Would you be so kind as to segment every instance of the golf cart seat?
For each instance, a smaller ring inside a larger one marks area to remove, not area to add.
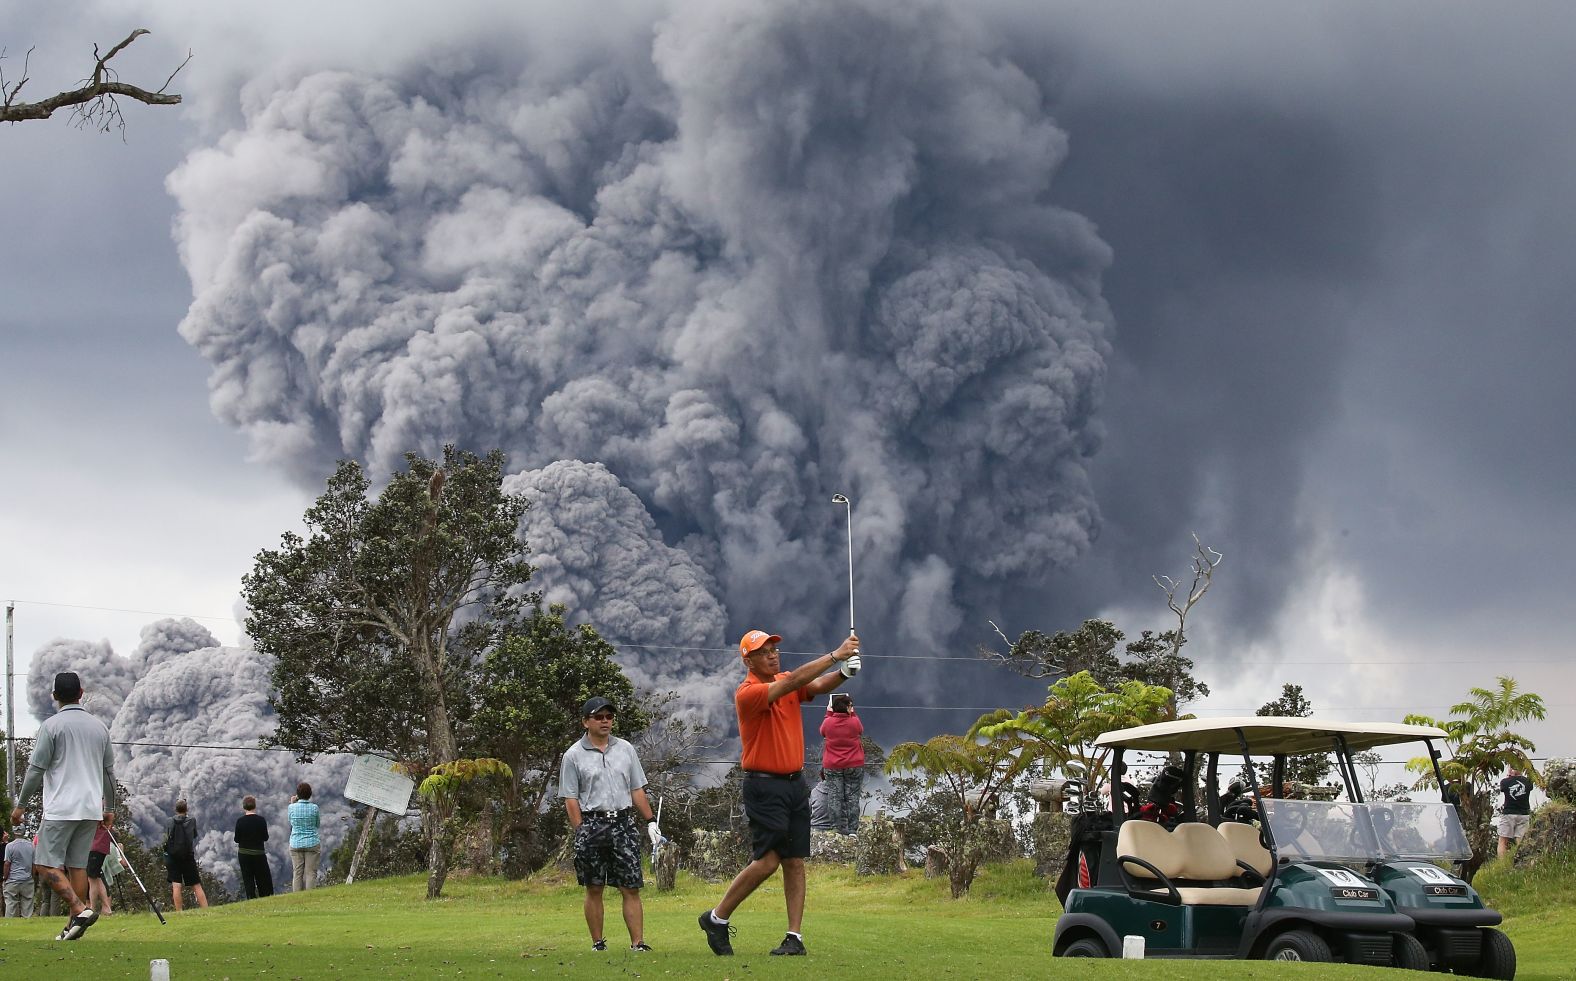
[[[1183,905],[1254,906],[1260,896],[1261,888],[1240,886],[1241,870],[1230,846],[1216,829],[1201,823],[1183,823],[1170,833],[1158,824],[1141,820],[1127,820],[1119,828],[1117,846],[1118,862],[1124,873],[1136,888],[1159,899],[1168,899],[1174,891]],[[1146,882],[1158,882],[1161,888],[1145,889]]]
[[[1262,876],[1268,876],[1274,863],[1271,854],[1261,843],[1261,830],[1256,826],[1224,821],[1216,830],[1225,840],[1231,849],[1236,860],[1243,863]]]

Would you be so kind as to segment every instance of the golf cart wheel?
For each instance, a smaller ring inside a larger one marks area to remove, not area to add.
[[[1110,955],[1102,942],[1097,939],[1087,937],[1073,942],[1063,949],[1061,956],[1068,957],[1108,958]]]
[[[1315,933],[1303,930],[1291,930],[1277,936],[1267,945],[1264,956],[1266,960],[1291,961],[1326,963],[1332,960],[1330,948],[1324,939]]]
[[[1412,934],[1397,933],[1392,935],[1392,949],[1391,966],[1400,969],[1426,972],[1431,970],[1431,960],[1424,945]]]
[[[1515,976],[1517,964],[1515,951],[1511,940],[1501,931],[1490,928],[1483,928],[1481,954],[1476,970],[1469,972],[1478,977],[1511,981]]]

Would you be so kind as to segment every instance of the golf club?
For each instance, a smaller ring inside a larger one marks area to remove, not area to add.
[[[850,632],[851,637],[855,633],[854,622],[854,585],[852,551],[852,533],[851,518],[852,506],[850,500],[845,495],[838,493],[833,496],[832,500],[833,504],[840,504],[845,506],[847,513],[847,527],[848,557]],[[857,648],[854,653],[858,654]]]
[[[161,924],[166,926],[166,921],[159,909],[158,903],[149,893],[133,865],[129,862],[123,849],[111,832],[110,837],[112,846],[116,849],[120,862],[125,869],[131,872],[133,878]]]

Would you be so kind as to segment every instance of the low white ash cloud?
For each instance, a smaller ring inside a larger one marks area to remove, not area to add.
[[[288,890],[290,869],[286,807],[299,781],[311,782],[320,808],[325,855],[343,839],[353,806],[341,795],[349,777],[350,756],[324,756],[307,765],[297,763],[289,752],[261,751],[261,741],[274,731],[276,717],[268,705],[270,659],[251,649],[218,646],[209,631],[189,619],[164,619],[144,627],[140,643],[129,658],[115,654],[108,643],[58,641],[37,650],[31,663],[30,679],[45,670],[74,670],[82,676],[85,706],[108,724],[115,748],[117,780],[128,790],[125,800],[136,836],[155,848],[162,840],[178,800],[184,798],[198,824],[197,861],[235,889],[239,884],[232,833],[245,795],[254,795],[269,826],[268,849],[276,885]],[[105,718],[106,701],[93,702],[94,691],[118,690],[113,712]],[[40,706],[30,690],[30,706],[39,722],[55,712],[53,705]]]

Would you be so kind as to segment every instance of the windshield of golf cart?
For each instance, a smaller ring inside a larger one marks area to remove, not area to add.
[[[1472,855],[1454,807],[1446,803],[1386,802],[1361,803],[1300,800],[1267,799],[1263,802],[1279,857],[1284,859],[1336,861],[1369,861],[1395,859],[1460,860]]]

